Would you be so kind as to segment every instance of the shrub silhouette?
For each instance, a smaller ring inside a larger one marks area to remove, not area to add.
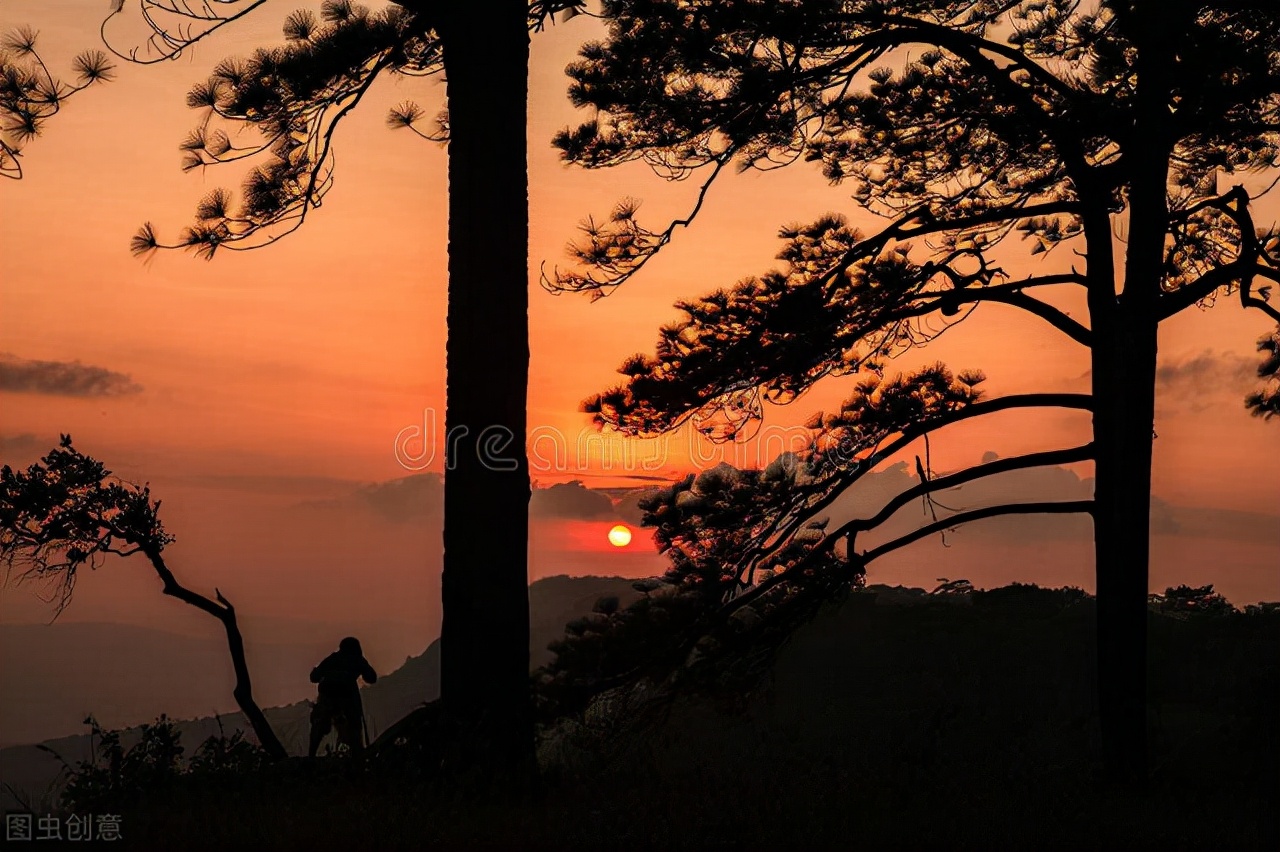
[[[142,794],[171,785],[179,776],[204,776],[241,774],[257,770],[271,761],[265,750],[245,738],[242,731],[237,730],[229,737],[222,734],[208,736],[186,762],[182,759],[186,750],[181,741],[181,730],[163,713],[154,722],[140,726],[137,741],[127,749],[122,744],[124,731],[104,729],[92,715],[84,720],[91,730],[91,753],[89,759],[76,762],[74,767],[63,761],[66,783],[60,798],[64,809],[78,814],[130,806]]]

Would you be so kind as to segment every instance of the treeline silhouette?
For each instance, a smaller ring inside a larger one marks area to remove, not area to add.
[[[979,843],[1008,848],[1266,848],[1278,838],[1261,805],[1277,792],[1278,738],[1271,718],[1280,687],[1280,605],[1235,608],[1208,587],[1177,587],[1151,597],[1147,612],[1152,638],[1151,702],[1156,744],[1164,758],[1140,795],[1097,786],[1089,753],[1096,744],[1092,692],[1094,599],[1080,590],[1017,585],[982,591],[952,580],[931,591],[878,585],[851,590],[843,603],[828,603],[763,666],[753,667],[751,649],[729,654],[741,667],[682,661],[680,684],[624,696],[611,689],[538,728],[545,789],[538,801],[504,803],[462,794],[455,779],[431,778],[393,757],[269,765],[242,740],[206,740],[188,763],[167,719],[149,727],[121,760],[111,735],[101,738],[96,767],[81,765],[64,795],[69,809],[116,808],[129,815],[138,844],[180,836],[195,850],[254,843],[283,849],[372,842],[387,850],[497,842],[515,848],[557,848],[585,844],[679,848],[721,844],[785,847],[802,832],[806,847],[949,848]],[[615,620],[587,617],[594,629],[568,629],[556,659],[541,674],[556,672],[601,685],[609,673],[567,646],[597,641],[622,647],[633,639]]]

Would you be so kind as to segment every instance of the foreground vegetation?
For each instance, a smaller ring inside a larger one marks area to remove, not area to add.
[[[1016,586],[981,593],[954,583],[937,594],[875,586],[826,609],[786,644],[762,681],[673,693],[663,702],[623,713],[599,705],[542,731],[543,788],[533,797],[478,792],[461,777],[431,777],[387,756],[367,762],[344,758],[258,766],[243,753],[219,762],[205,746],[203,769],[128,788],[80,788],[80,804],[118,809],[130,848],[407,849],[493,845],[503,848],[705,847],[931,848],[1274,849],[1280,837],[1271,807],[1280,792],[1280,747],[1274,723],[1280,685],[1280,612],[1263,606],[1240,612],[1202,590],[1184,590],[1154,600],[1150,617],[1153,766],[1142,789],[1111,788],[1097,778],[1092,599],[1076,591]]]

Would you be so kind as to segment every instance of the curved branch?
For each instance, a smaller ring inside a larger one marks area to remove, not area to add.
[[[1086,347],[1092,346],[1093,339],[1091,330],[1062,311],[1040,300],[1030,296],[1015,289],[1007,293],[996,293],[983,295],[979,290],[974,301],[987,301],[1004,303],[1019,308],[1044,320],[1076,342]]]
[[[957,514],[920,528],[903,536],[858,555],[859,561],[864,564],[925,537],[954,528],[962,524],[995,516],[1011,514],[1044,514],[1093,513],[1094,500],[1043,502],[999,505]]]
[[[1021,309],[1047,322],[1073,340],[1087,347],[1092,345],[1092,333],[1089,328],[1055,307],[1023,293],[1025,287],[1080,281],[1078,276],[1068,274],[1063,276],[1045,276],[1050,280],[1030,279],[1009,284],[975,287],[951,291],[922,293],[918,298],[923,301],[919,304],[885,317],[885,325],[923,316],[940,310],[946,313],[948,309],[985,301],[1007,304]]]
[[[1194,282],[1170,293],[1163,294],[1159,303],[1158,319],[1162,321],[1208,298],[1221,288],[1238,282],[1242,307],[1260,309],[1275,321],[1280,322],[1280,311],[1268,301],[1253,294],[1252,281],[1256,276],[1280,283],[1280,271],[1264,265],[1241,259],[1226,265],[1218,267],[1206,273]]]
[[[853,15],[853,19],[869,24],[889,24],[893,29],[877,31],[857,41],[861,44],[875,40],[887,46],[895,46],[913,43],[927,44],[947,50],[964,60],[973,71],[1001,90],[1015,102],[1021,102],[1031,114],[1027,116],[1050,138],[1065,158],[1084,162],[1070,135],[1062,133],[1066,125],[1061,115],[1047,109],[1035,100],[1033,90],[1015,81],[1010,75],[1010,70],[1021,70],[1068,102],[1076,101],[1088,93],[1073,88],[1022,52],[945,25],[931,23],[907,16],[872,13],[868,15]],[[1012,62],[1012,66],[1000,67],[987,54],[995,54]],[[1094,98],[1094,105],[1102,103],[1101,99]]]
[[[23,175],[20,159],[20,152],[0,139],[0,177],[20,180]]]
[[[858,261],[877,256],[891,243],[952,231],[963,231],[984,226],[1063,214],[1079,214],[1082,209],[1081,203],[1073,200],[1059,200],[1026,206],[1016,204],[952,219],[938,219],[931,204],[922,204],[904,213],[878,234],[859,242],[843,254],[837,263],[819,279],[824,287]]]
[[[1014,395],[972,404],[952,412],[948,416],[919,424],[904,430],[897,437],[882,448],[877,448],[827,485],[831,490],[814,504],[803,507],[801,513],[770,535],[758,552],[744,567],[744,572],[778,552],[795,532],[810,519],[828,507],[845,491],[881,462],[903,449],[919,438],[946,426],[974,417],[1012,409],[1054,407],[1088,411],[1093,409],[1091,394],[1030,394]],[[818,552],[834,543],[836,536],[828,536],[831,541],[825,541],[814,547],[814,552]],[[988,467],[986,474],[999,472]],[[1000,460],[1007,463],[1015,460]]]
[[[1242,307],[1247,308],[1251,307],[1261,310],[1276,322],[1280,324],[1280,311],[1265,299],[1253,295],[1251,289],[1251,281],[1242,281],[1240,290]],[[1280,270],[1256,264],[1252,274],[1261,277],[1266,278],[1274,282],[1280,283]]]
[[[163,584],[163,593],[199,609],[219,619],[224,627],[236,677],[236,683],[233,693],[238,705],[253,729],[262,747],[273,760],[281,760],[287,757],[287,752],[275,734],[264,714],[253,698],[251,680],[245,656],[243,639],[238,626],[234,608],[219,591],[215,592],[218,603],[190,590],[180,584],[166,564],[159,550],[145,546],[143,550]]]
[[[1090,443],[1073,448],[1027,454],[1020,456],[999,459],[992,462],[971,467],[952,474],[923,481],[918,485],[906,490],[891,500],[872,518],[852,520],[827,536],[814,549],[832,546],[839,538],[873,529],[886,521],[901,508],[917,498],[937,491],[944,490],[978,479],[1015,470],[1085,461],[1094,458],[1094,444]]]
[[[877,15],[872,18],[876,23],[886,23],[898,28],[884,33],[889,36],[901,35],[951,51],[962,56],[966,54],[976,56],[985,53],[994,54],[1013,63],[1018,69],[1026,72],[1037,81],[1066,99],[1079,97],[1085,93],[1071,86],[1025,53],[1009,45],[1002,44],[947,26],[902,15]]]
[[[1163,320],[1209,297],[1219,289],[1238,282],[1242,306],[1259,308],[1280,323],[1280,313],[1263,298],[1254,297],[1252,290],[1253,279],[1257,276],[1280,282],[1280,272],[1258,261],[1269,258],[1255,229],[1249,208],[1250,198],[1243,186],[1237,185],[1221,195],[1205,199],[1170,215],[1170,223],[1183,222],[1206,210],[1217,210],[1232,220],[1239,231],[1240,241],[1238,256],[1232,262],[1213,268],[1194,281],[1175,290],[1160,294],[1157,310],[1158,319]]]
[[[122,13],[127,0],[116,0],[115,8],[103,21],[99,28],[100,39],[107,50],[119,58],[135,64],[149,65],[179,58],[184,50],[212,34],[222,27],[235,21],[264,4],[267,0],[252,0],[249,5],[239,11],[224,17],[216,15],[202,15],[157,3],[153,0],[139,0],[139,6],[144,20],[153,33],[145,41],[149,51],[154,48],[159,50],[159,55],[139,58],[139,48],[134,48],[126,54],[114,47],[108,38],[107,27],[111,20]],[[208,25],[206,29],[193,36],[189,28],[180,35],[175,35],[154,19],[149,9],[156,9]],[[241,0],[206,0],[225,5],[234,5]]]
[[[589,273],[584,276],[562,274],[553,269],[554,282],[545,272],[545,260],[540,266],[540,282],[544,289],[555,295],[568,291],[572,292],[593,291],[593,298],[604,297],[639,272],[647,262],[669,243],[677,229],[691,225],[700,211],[712,185],[724,168],[731,160],[735,151],[731,149],[715,157],[713,171],[700,186],[693,207],[683,217],[672,220],[663,231],[644,234],[651,243],[643,249],[638,261],[632,263],[618,274],[603,280],[594,279]]]
[[[315,119],[315,126],[309,130],[307,147],[315,153],[310,157],[305,186],[283,206],[259,220],[245,220],[223,215],[218,228],[200,231],[190,227],[178,242],[167,244],[158,241],[148,222],[133,240],[133,252],[138,255],[145,255],[157,249],[173,250],[187,248],[211,260],[218,249],[224,248],[230,251],[249,251],[269,246],[300,229],[311,211],[320,207],[323,197],[332,186],[335,160],[332,147],[333,136],[340,122],[358,106],[380,74],[393,65],[392,53],[387,51],[362,72],[364,76],[359,85],[325,103]],[[247,222],[240,230],[230,226]]]

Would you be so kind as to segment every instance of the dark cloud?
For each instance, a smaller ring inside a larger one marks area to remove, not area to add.
[[[359,481],[323,476],[260,474],[194,474],[175,478],[176,482],[203,488],[273,494],[303,494],[314,496],[326,493],[344,493],[359,485]]]
[[[0,391],[79,397],[93,397],[116,396],[140,392],[142,388],[127,375],[101,367],[83,364],[78,361],[67,362],[24,359],[8,353],[0,353]]]
[[[1203,410],[1217,404],[1216,400],[1210,401],[1208,397],[1226,394],[1234,396],[1246,393],[1256,383],[1258,363],[1257,359],[1238,352],[1225,351],[1215,352],[1207,349],[1197,354],[1184,355],[1175,359],[1162,359],[1156,370],[1157,403],[1162,409],[1189,408],[1196,411]],[[1087,385],[1091,378],[1092,370],[1086,370],[1075,382]]]
[[[1232,352],[1214,352],[1206,350],[1199,354],[1160,364],[1156,372],[1157,388],[1167,391],[1205,392],[1221,387],[1225,389],[1247,388],[1256,375],[1257,366],[1256,359]]]
[[[425,473],[388,481],[363,488],[357,492],[357,498],[368,508],[390,521],[400,523],[415,521],[438,516],[443,512],[443,476],[433,473]]]
[[[1251,543],[1264,545],[1274,549],[1280,549],[1280,517],[1267,513],[1215,508],[1167,505],[1170,529],[1163,530],[1156,527],[1155,516],[1158,501],[1153,498],[1153,518],[1152,531],[1187,537],[1211,539],[1234,543]]]
[[[1243,408],[1243,398],[1256,382],[1257,364],[1255,360],[1240,353],[1205,350],[1199,354],[1186,356],[1159,364],[1156,371],[1157,413],[1168,413],[1180,410],[1194,412],[1202,412],[1220,406],[1224,396],[1233,397],[1238,407]]]
[[[1153,534],[1175,535],[1182,531],[1178,519],[1179,510],[1164,500],[1153,496],[1151,502],[1150,529]]]
[[[581,481],[575,480],[570,482],[537,489],[532,492],[530,506],[530,516],[536,517],[578,520],[593,520],[615,517],[613,501],[605,494],[586,487]]]
[[[1052,466],[1001,473],[934,494],[932,506],[922,500],[911,501],[880,527],[859,536],[859,547],[871,547],[958,512],[1008,503],[1091,499],[1095,481],[1068,468]],[[443,508],[443,476],[427,473],[356,488],[340,498],[309,501],[296,506],[301,509],[325,508],[369,511],[394,524],[441,523]],[[1153,497],[1151,515],[1152,535],[1227,540],[1280,546],[1280,518],[1269,514],[1180,506]],[[643,516],[638,503],[659,488],[612,488],[592,489],[577,480],[531,491],[530,514],[531,520],[618,520],[639,526]],[[1093,532],[1088,515],[1027,515],[996,516],[962,528],[961,536],[992,545],[1021,545],[1068,541],[1089,542]],[[837,499],[825,513],[834,529],[848,520],[874,516],[889,500],[918,483],[911,465],[901,461],[867,475]]]
[[[365,509],[393,523],[407,523],[440,517],[443,510],[443,477],[437,473],[423,473],[357,488],[340,497],[307,501],[298,504],[298,508]],[[592,489],[577,480],[570,482],[532,490],[530,501],[530,517],[535,519],[562,520],[601,520],[621,517],[610,495],[603,490]]]
[[[302,501],[293,505],[293,511],[304,513],[314,510],[337,510],[345,514],[362,511],[371,512],[384,520],[399,524],[426,521],[440,522],[443,510],[443,477],[437,473],[423,473],[378,483],[353,487],[354,483],[316,478],[316,484],[330,486],[340,491],[340,495]],[[282,479],[302,480],[306,477],[286,477]]]
[[[614,509],[619,518],[634,525],[641,525],[645,513],[639,506],[640,501],[663,490],[659,485],[638,489],[633,489],[622,495],[615,505]]]

